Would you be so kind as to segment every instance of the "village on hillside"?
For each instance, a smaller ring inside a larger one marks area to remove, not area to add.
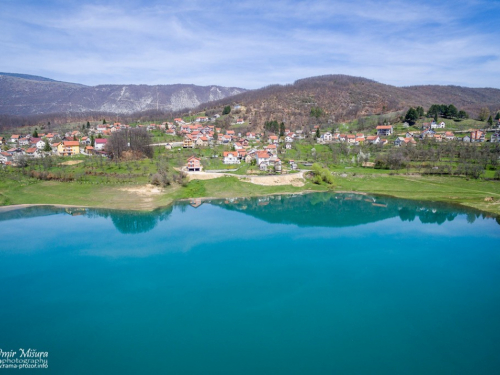
[[[233,119],[235,129],[217,127],[215,120],[221,116],[216,114],[211,117],[201,115],[192,117],[190,122],[184,118],[178,118],[158,124],[138,124],[133,126],[119,123],[87,124],[83,129],[73,130],[60,134],[56,132],[40,133],[36,130],[31,134],[14,134],[0,138],[0,163],[4,165],[19,166],[25,159],[56,155],[62,157],[71,157],[76,155],[114,157],[108,145],[108,140],[114,133],[136,127],[145,129],[149,132],[162,135],[161,142],[155,143],[152,139],[152,145],[162,147],[167,150],[184,149],[214,149],[219,146],[223,146],[223,151],[215,155],[224,166],[246,163],[255,167],[264,172],[280,173],[297,169],[296,160],[288,160],[286,167],[282,166],[280,155],[293,148],[294,144],[302,141],[314,144],[329,144],[342,143],[349,146],[374,145],[381,147],[394,147],[413,146],[424,140],[432,140],[436,142],[496,143],[500,141],[500,121],[491,129],[486,130],[472,129],[457,134],[447,129],[444,121],[424,122],[418,126],[410,126],[405,122],[402,128],[408,130],[398,133],[392,124],[378,125],[369,135],[362,132],[342,132],[338,130],[327,131],[317,125],[310,129],[293,129],[293,124],[276,132],[267,131],[259,132],[240,132],[237,127],[245,122],[242,118]],[[203,167],[200,157],[193,155],[185,161],[183,170],[187,172],[202,171]]]

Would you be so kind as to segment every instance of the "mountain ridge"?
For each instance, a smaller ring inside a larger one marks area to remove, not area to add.
[[[212,86],[200,86],[192,84],[154,85],[105,85],[89,86],[73,83],[56,81],[49,78],[12,73],[0,73],[0,114],[17,115],[25,116],[39,114],[85,112],[108,112],[123,114],[151,110],[157,110],[174,111],[186,108],[192,108],[209,101],[217,100],[246,91],[245,89],[234,87]]]
[[[452,104],[474,115],[485,105],[493,114],[500,109],[500,89],[463,87],[455,85],[416,85],[399,87],[381,83],[371,79],[340,74],[324,75],[299,79],[291,84],[276,84],[253,90],[248,90],[236,87],[210,86],[199,86],[192,84],[150,85],[140,84],[87,86],[75,83],[61,82],[42,77],[13,73],[0,73],[0,114],[28,116],[37,114],[102,112],[120,114],[129,114],[153,110],[171,112],[189,109],[216,113],[224,106],[232,104],[242,104],[246,111],[238,113],[252,128],[259,129],[269,120],[277,120],[300,127],[317,123],[341,122],[372,115],[401,112],[412,106],[422,106],[426,108],[433,104]],[[321,108],[322,114],[320,118],[311,118],[311,108]]]

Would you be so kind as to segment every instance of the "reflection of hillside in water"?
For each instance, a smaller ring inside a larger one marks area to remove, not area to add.
[[[167,220],[172,212],[173,208],[171,207],[165,209],[152,211],[153,212],[127,211],[95,209],[87,209],[87,217],[91,218],[96,217],[110,218],[118,231],[124,234],[134,234],[147,232],[155,228],[159,222]]]
[[[439,202],[415,201],[389,197],[354,194],[314,193],[299,195],[270,196],[255,198],[236,198],[225,200],[212,200],[207,202],[227,210],[240,212],[270,223],[293,224],[305,227],[317,226],[322,227],[346,227],[371,223],[395,217],[399,217],[403,221],[413,221],[417,219],[422,223],[435,223],[440,225],[446,221],[452,221],[459,215],[466,215],[468,223],[472,223],[478,218],[494,218],[494,215],[461,206]],[[89,218],[109,218],[120,233],[127,234],[144,233],[153,230],[161,221],[168,220],[173,210],[173,206],[149,212],[67,207],[67,208],[48,206],[34,206],[18,209],[6,209],[0,212],[0,221],[31,218],[62,214],[74,216],[85,216]],[[202,199],[193,199],[189,202],[179,202],[175,205],[183,212],[190,206],[196,208],[203,204]],[[500,225],[500,217],[496,216],[496,220]]]
[[[0,221],[20,219],[24,219],[61,214],[67,214],[73,216],[85,216],[89,218],[110,218],[117,230],[122,233],[126,234],[145,233],[155,228],[158,223],[168,219],[173,210],[172,206],[165,209],[157,210],[151,212],[131,211],[85,208],[67,208],[48,206],[35,206],[18,209],[8,210],[0,213]]]
[[[341,227],[353,226],[375,222],[398,216],[403,221],[412,221],[418,218],[423,223],[435,223],[440,225],[446,221],[453,221],[458,215],[465,214],[470,223],[478,217],[493,217],[481,212],[463,207],[439,202],[432,202],[414,201],[397,198],[354,194],[314,193],[314,194],[274,196],[263,197],[259,198],[235,199],[229,201],[215,200],[211,203],[229,210],[242,212],[270,223],[294,224],[300,226]]]

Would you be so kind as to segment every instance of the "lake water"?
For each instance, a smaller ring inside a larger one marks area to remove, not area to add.
[[[322,193],[316,194],[205,202],[195,200],[151,213],[124,212],[90,209],[31,208],[0,213],[0,348],[4,352],[34,349],[48,353],[48,370],[23,370],[18,373],[97,374],[499,374],[500,364],[500,220],[479,212],[437,203],[408,201],[384,197]]]

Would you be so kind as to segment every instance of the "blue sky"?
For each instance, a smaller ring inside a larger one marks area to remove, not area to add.
[[[475,87],[500,87],[500,0],[442,1],[289,1],[285,0],[227,1],[146,1],[0,0],[0,51],[0,71],[39,75],[59,80],[87,84],[162,84],[187,83],[255,88],[277,83],[291,83],[297,79],[326,74],[345,74],[369,78],[384,83],[400,86],[416,84],[448,84]]]

